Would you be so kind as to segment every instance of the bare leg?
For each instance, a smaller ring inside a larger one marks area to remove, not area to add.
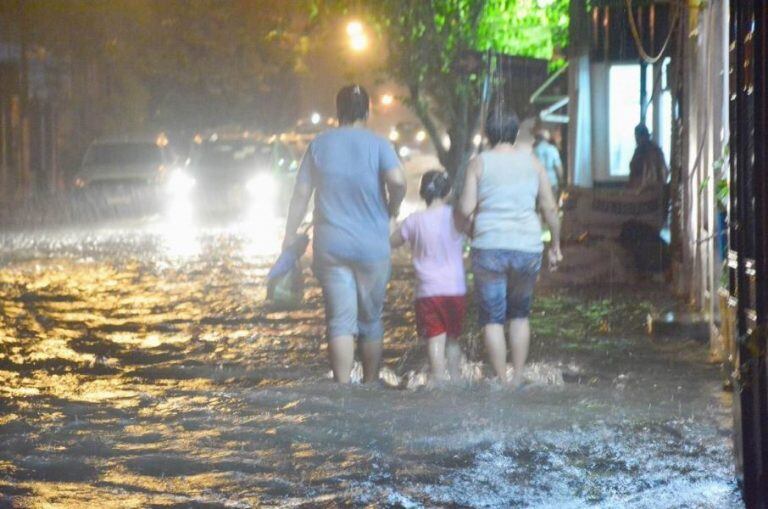
[[[431,371],[431,378],[435,381],[442,381],[446,379],[445,358],[446,334],[444,333],[428,338],[428,352]]]
[[[487,324],[484,328],[484,332],[485,346],[488,353],[490,362],[500,382],[506,384],[507,380],[506,373],[506,358],[507,354],[506,341],[504,335],[504,327],[500,324]]]
[[[530,328],[528,318],[513,319],[508,322],[510,347],[512,352],[512,358],[514,369],[513,385],[518,386],[523,382],[523,371],[528,355],[530,339]]]
[[[360,341],[363,367],[363,383],[368,383],[377,381],[379,378],[379,373],[382,355],[383,342],[381,340],[377,341]]]
[[[452,382],[459,382],[461,375],[460,371],[461,353],[461,349],[459,343],[455,337],[448,337],[446,347],[446,355],[448,368],[448,372]]]
[[[331,337],[329,344],[329,353],[335,382],[345,384],[349,383],[354,359],[354,338],[350,335]]]

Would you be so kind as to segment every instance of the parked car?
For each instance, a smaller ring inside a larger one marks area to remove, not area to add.
[[[160,192],[167,176],[177,163],[177,158],[169,146],[168,139],[163,133],[154,136],[145,135],[102,138],[94,141],[87,150],[81,166],[72,183],[76,192],[81,197],[105,206],[117,209],[130,209],[150,211],[157,206]]]
[[[206,136],[196,135],[186,167],[175,171],[169,175],[166,185],[170,200],[188,200],[194,213],[251,212],[255,209],[264,214],[286,215],[299,158],[290,146],[280,141],[278,137],[265,137],[247,134],[225,135],[215,133]]]

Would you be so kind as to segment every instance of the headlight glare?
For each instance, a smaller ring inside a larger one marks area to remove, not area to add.
[[[177,169],[172,171],[169,175],[167,183],[167,189],[170,195],[181,195],[189,193],[196,185],[196,180],[179,169]]]
[[[254,197],[273,198],[277,189],[276,182],[274,176],[266,172],[261,172],[249,180],[246,184],[246,188],[249,194]]]

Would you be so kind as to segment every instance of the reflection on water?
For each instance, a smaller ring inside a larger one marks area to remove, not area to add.
[[[287,313],[265,307],[263,279],[279,240],[279,230],[236,228],[188,231],[197,244],[194,254],[170,254],[162,233],[153,227],[141,233],[118,229],[98,234],[73,231],[49,235],[2,237],[0,290],[0,505],[79,507],[329,507],[346,506],[436,507],[738,507],[730,464],[728,405],[718,390],[718,370],[703,363],[704,348],[689,344],[650,345],[641,334],[644,312],[636,295],[611,301],[577,292],[547,293],[537,303],[532,361],[527,376],[533,383],[521,392],[507,392],[483,381],[484,367],[474,356],[463,364],[465,383],[436,390],[427,388],[423,345],[414,337],[409,268],[396,269],[388,304],[385,385],[338,387],[328,380],[319,289],[310,286],[305,309]]]

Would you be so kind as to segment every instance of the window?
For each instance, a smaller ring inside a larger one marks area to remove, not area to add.
[[[631,64],[627,65],[615,65],[610,67],[609,76],[609,161],[608,168],[610,177],[627,177],[629,173],[629,165],[635,148],[634,129],[639,122],[641,109],[640,98],[640,83],[641,73],[639,64]],[[652,112],[649,108],[649,118],[652,118]]]
[[[665,156],[665,160],[670,166],[671,156],[672,134],[672,98],[671,87],[669,81],[670,64],[671,58],[665,58],[663,62],[662,67],[660,102],[660,113],[661,117],[660,124],[660,131],[657,138],[660,146]]]
[[[609,67],[609,127],[609,146],[608,177],[621,179],[629,177],[629,165],[635,148],[634,129],[641,119],[641,99],[640,90],[641,70],[639,64],[620,64]],[[648,95],[648,101],[645,122],[664,154],[668,165],[670,160],[672,132],[672,96],[669,84],[669,57],[661,65],[660,82],[655,84],[653,67],[649,66],[646,75],[646,88]],[[659,94],[657,104],[659,111],[654,111],[653,93],[657,85]],[[659,133],[654,133],[654,126],[658,127]]]

